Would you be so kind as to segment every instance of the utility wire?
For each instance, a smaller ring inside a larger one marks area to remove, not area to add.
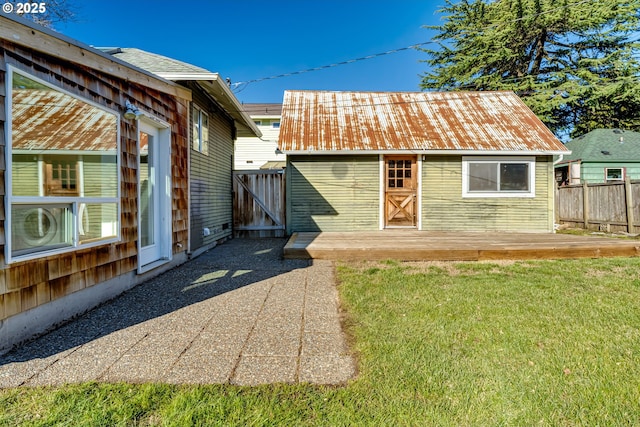
[[[395,49],[349,60],[292,72],[275,75],[256,79],[233,83],[231,85],[236,92],[240,92],[245,89],[248,84],[259,82],[302,74],[336,67],[391,54],[412,49],[416,49],[422,46],[435,43],[434,41],[428,41],[409,46]],[[520,17],[507,22],[500,22],[490,25],[489,28],[512,22],[517,22],[526,19],[533,18],[560,10],[566,9],[593,1],[594,0],[583,0],[573,3],[569,3],[563,6]]]
[[[415,49],[421,46],[433,43],[432,41],[428,41],[408,46],[366,56],[322,66],[307,69],[293,72],[285,73],[277,75],[235,83],[231,84],[236,88],[242,85],[247,85],[251,83],[255,83],[273,79],[292,76],[310,72],[317,71],[357,62],[383,56],[411,49]]]

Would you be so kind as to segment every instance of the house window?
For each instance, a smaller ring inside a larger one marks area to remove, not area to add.
[[[8,208],[6,225],[8,232],[6,257],[9,262],[32,258],[119,240],[120,189],[118,144],[119,136],[119,117],[116,113],[67,93],[9,66],[10,94],[7,98],[10,112],[7,150]]]
[[[272,122],[272,128],[277,129],[281,128],[280,127],[280,122],[278,121],[274,122]]]
[[[462,167],[463,197],[535,197],[535,159],[531,157],[498,158],[482,157],[463,157]]]
[[[208,115],[199,108],[194,105],[193,122],[193,149],[208,156],[209,130]]]
[[[624,168],[605,168],[605,172],[606,180],[607,182],[611,182],[624,181],[625,177],[625,172]]]
[[[260,120],[254,120],[254,123],[259,126],[263,125],[262,124],[262,121]]]

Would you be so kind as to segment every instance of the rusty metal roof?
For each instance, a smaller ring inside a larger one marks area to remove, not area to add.
[[[297,153],[322,152],[329,153],[352,152],[383,152],[408,150],[424,152],[476,152],[560,154],[569,152],[564,146],[521,100],[512,92],[499,91],[493,92],[343,92],[321,91],[285,91],[279,138],[280,149],[286,153]]]
[[[55,90],[23,89],[12,89],[12,149],[17,150],[51,150],[74,151],[78,150],[87,151],[115,151],[117,147],[117,137],[118,121],[116,115],[91,105],[64,93]]]

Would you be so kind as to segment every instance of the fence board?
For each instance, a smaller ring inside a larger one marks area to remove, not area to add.
[[[626,180],[626,182],[585,184],[559,187],[557,191],[557,218],[559,223],[587,229],[605,231],[626,231],[630,233],[640,233],[640,180]]]
[[[234,237],[285,237],[285,185],[284,172],[280,170],[252,170],[250,171],[234,171],[233,178],[234,206]]]

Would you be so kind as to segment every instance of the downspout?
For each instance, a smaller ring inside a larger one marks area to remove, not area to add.
[[[551,231],[555,234],[558,226],[557,219],[558,221],[557,214],[557,208],[556,204],[558,191],[558,185],[555,176],[555,166],[563,160],[564,154],[560,154],[557,160],[553,162],[553,201],[552,208],[553,227],[552,225],[553,231]]]

